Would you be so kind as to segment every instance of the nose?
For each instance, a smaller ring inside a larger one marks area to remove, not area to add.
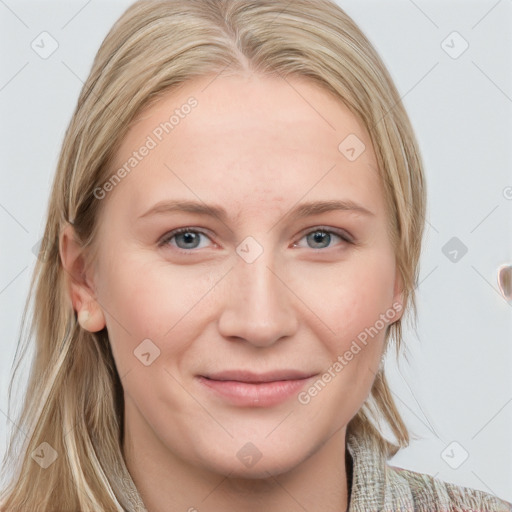
[[[236,256],[235,264],[224,284],[224,294],[218,326],[220,332],[225,338],[242,340],[256,347],[267,347],[272,345],[282,338],[292,336],[298,327],[298,318],[293,305],[293,294],[286,282],[286,273],[279,273],[274,270],[275,265],[270,251],[265,251],[252,263],[245,261],[242,257]]]

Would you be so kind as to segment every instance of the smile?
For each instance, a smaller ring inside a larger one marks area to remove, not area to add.
[[[284,402],[297,394],[316,374],[293,371],[279,371],[262,374],[255,374],[250,372],[233,371],[198,377],[200,384],[225,401],[240,407],[269,407]]]

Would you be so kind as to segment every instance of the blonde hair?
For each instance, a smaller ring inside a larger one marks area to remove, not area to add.
[[[71,222],[82,246],[93,248],[101,203],[92,192],[112,175],[111,164],[117,148],[137,115],[169,90],[196,77],[222,72],[241,73],[249,70],[264,76],[296,76],[308,78],[336,95],[364,124],[371,136],[389,212],[390,230],[396,254],[397,267],[403,282],[405,308],[415,312],[414,297],[425,212],[425,196],[422,164],[413,131],[397,91],[381,59],[363,33],[343,10],[330,0],[144,0],[133,4],[113,26],[98,52],[65,136],[49,204],[46,226],[23,317],[23,327],[32,299],[33,313],[25,346],[17,360],[9,393],[12,403],[12,386],[20,362],[32,336],[35,342],[30,376],[18,424],[28,432],[17,461],[14,448],[21,434],[12,436],[6,458],[13,464],[11,479],[3,494],[3,510],[43,511],[62,510],[89,512],[145,509],[123,461],[123,396],[121,382],[115,367],[106,330],[93,334],[79,328],[68,293],[66,277],[59,255],[59,234]],[[382,369],[377,374],[369,398],[348,425],[348,433],[371,436],[388,456],[409,442],[409,434],[396,408]],[[30,457],[45,441],[59,454],[55,462],[45,470]],[[394,338],[398,352],[402,337],[402,319],[389,328],[385,339]],[[384,420],[396,439],[396,444],[385,439],[376,425]]]

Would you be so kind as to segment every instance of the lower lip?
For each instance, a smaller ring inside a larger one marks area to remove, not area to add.
[[[296,395],[313,377],[303,379],[276,381],[261,383],[251,383],[236,381],[223,381],[210,379],[200,376],[199,381],[214,392],[234,405],[245,407],[269,407],[283,402]]]

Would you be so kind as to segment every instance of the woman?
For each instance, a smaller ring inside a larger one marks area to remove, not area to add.
[[[381,359],[392,340],[400,348],[403,313],[412,310],[425,211],[422,163],[410,124],[388,72],[364,35],[338,6],[328,1],[138,1],[116,23],[99,50],[65,138],[53,187],[40,260],[33,279],[36,353],[21,423],[31,432],[11,484],[2,497],[2,510],[53,511],[304,510],[349,511],[392,510],[511,510],[510,504],[483,492],[458,487],[424,475],[387,466],[386,460],[408,442],[408,432],[390,396]],[[381,433],[380,422],[394,435],[393,443]]]

